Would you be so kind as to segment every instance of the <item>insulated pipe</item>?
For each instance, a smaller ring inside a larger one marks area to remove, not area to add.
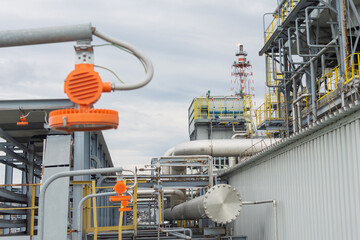
[[[185,220],[206,219],[210,219],[215,222],[224,224],[229,223],[236,219],[239,215],[241,211],[242,206],[242,202],[240,194],[236,190],[236,189],[226,184],[218,184],[220,185],[213,186],[206,194],[188,201],[186,202],[164,210],[164,218],[169,221],[174,220]]]
[[[250,155],[256,153],[277,142],[282,139],[265,139],[259,138],[257,139],[220,139],[204,140],[200,140],[192,141],[180,144],[174,147],[172,154],[176,156],[185,155],[209,155],[213,157],[226,157],[239,156],[245,153],[245,154]]]
[[[92,41],[92,28],[90,23],[87,24],[83,24],[67,26],[48,27],[44,28],[39,28],[16,30],[0,31],[0,47],[4,47],[21,46],[28,45],[43,44],[65,42],[83,40]]]
[[[295,107],[298,101],[299,102],[302,98],[307,97],[312,95],[310,94],[304,94],[302,95],[298,98],[295,100],[294,100],[292,109],[293,113],[294,115],[295,113]],[[301,116],[299,106],[297,107],[299,112],[298,115],[298,119],[299,129],[301,129]],[[296,132],[296,120],[297,122],[295,115],[293,117],[293,131]]]

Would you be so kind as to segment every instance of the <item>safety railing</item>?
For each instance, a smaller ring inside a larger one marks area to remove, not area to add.
[[[137,231],[137,184],[134,188],[133,199],[132,203],[127,206],[132,207],[133,219],[132,224],[127,225],[123,225],[124,212],[120,212],[119,221],[119,225],[109,226],[98,226],[97,215],[98,209],[102,209],[113,208],[117,209],[121,208],[120,203],[115,205],[105,206],[97,206],[97,202],[95,197],[91,199],[86,200],[83,205],[82,222],[83,230],[85,234],[93,233],[94,235],[93,239],[96,240],[99,232],[117,231],[120,239],[122,238],[122,230],[132,230]],[[73,184],[83,184],[83,197],[86,197],[87,195],[94,194],[105,189],[111,189],[114,187],[112,186],[96,187],[96,181],[73,181]],[[135,182],[132,180],[123,180],[127,185],[131,185]]]
[[[278,69],[278,64],[275,60],[273,64],[271,63],[272,59],[270,56],[266,56],[266,76],[267,86],[271,87],[272,86],[278,86],[282,80],[283,78],[283,76]],[[273,79],[275,75],[277,79]]]
[[[21,216],[22,215],[30,216],[30,228],[29,234],[31,238],[34,236],[35,228],[35,218],[36,214],[35,212],[38,208],[38,204],[36,200],[36,193],[39,192],[35,189],[38,187],[39,189],[40,184],[2,184],[1,186],[0,184],[0,188],[10,188],[9,192],[10,190],[11,192],[11,188],[16,187],[25,187],[27,188],[27,192],[31,192],[31,199],[30,206],[25,207],[23,206],[15,206],[14,202],[13,204],[8,207],[4,208],[0,208],[0,212],[4,212],[5,211],[10,213],[9,215],[13,216],[17,215]],[[19,214],[15,213],[17,212],[14,212],[19,210],[26,210],[30,211],[30,213],[22,214],[24,213]],[[29,204],[21,203],[15,204],[20,205],[27,205]],[[14,211],[13,213],[10,212]],[[4,217],[4,214],[0,214],[3,215]],[[5,203],[6,205],[6,200]]]
[[[279,101],[276,95],[266,94],[265,97],[265,101],[256,111],[256,123],[257,127],[258,127],[266,121],[277,120],[283,120],[285,115],[285,111],[283,107],[284,99],[282,94]]]
[[[244,107],[242,98],[211,98],[205,97],[207,98],[194,98],[194,119],[212,119],[233,118],[237,118],[243,115]]]
[[[325,74],[317,80],[318,88],[318,97],[317,101],[318,101],[325,97],[337,89],[340,81],[341,76],[340,71],[340,65],[338,65],[330,71]],[[349,83],[355,79],[360,77],[359,67],[360,59],[360,53],[353,53],[343,60],[344,65],[345,69],[344,84],[348,84]]]
[[[286,18],[294,8],[301,0],[284,0],[282,4],[278,9],[277,13],[275,13],[273,14],[273,18],[269,25],[265,28],[265,23],[264,26],[264,42],[266,43],[270,38],[277,28],[279,26],[283,23]]]
[[[348,84],[350,82],[355,78],[359,78],[360,75],[359,70],[360,57],[360,53],[354,53],[350,55],[344,60],[345,68],[345,80],[344,84]]]
[[[340,71],[338,67],[336,67],[318,79],[318,100],[322,99],[323,98],[332,92],[336,90],[338,86],[338,82],[340,74]]]

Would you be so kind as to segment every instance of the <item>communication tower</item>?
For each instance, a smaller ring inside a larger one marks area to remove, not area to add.
[[[237,57],[232,66],[231,73],[231,86],[230,88],[232,96],[237,96],[244,99],[244,112],[243,114],[246,121],[247,128],[250,133],[254,133],[253,116],[253,105],[255,104],[254,100],[255,96],[254,85],[254,81],[252,67],[251,63],[246,59],[247,53],[244,49],[242,44],[238,44],[240,50],[234,55]]]
[[[254,83],[252,67],[251,63],[246,59],[247,53],[243,48],[243,44],[238,44],[239,48],[239,52],[238,52],[234,55],[238,58],[234,62],[232,66],[231,73],[231,94],[235,96],[239,96],[250,95],[255,96],[254,91]]]

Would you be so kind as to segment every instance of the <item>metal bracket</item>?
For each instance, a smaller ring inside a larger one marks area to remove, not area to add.
[[[79,41],[78,40],[77,45],[74,46],[75,52],[75,64],[80,64],[84,63],[89,64],[94,64],[94,53],[93,48],[90,41]]]

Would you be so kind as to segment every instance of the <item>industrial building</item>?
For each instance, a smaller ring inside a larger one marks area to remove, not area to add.
[[[359,0],[282,0],[264,16],[264,44],[258,53],[265,58],[267,91],[262,105],[255,110],[252,103],[254,95],[251,65],[241,43],[232,67],[231,83],[232,96],[212,96],[209,90],[206,96],[194,97],[188,109],[189,141],[171,147],[163,156],[150,159],[147,165],[134,171],[118,166],[114,166],[102,130],[118,128],[118,112],[94,107],[103,92],[138,89],[149,83],[153,75],[153,67],[150,59],[135,47],[107,35],[89,24],[35,29],[0,31],[0,47],[4,47],[75,41],[75,69],[67,77],[64,86],[69,99],[0,100],[0,162],[3,166],[4,184],[0,186],[0,239],[219,239],[247,240],[260,239],[341,239],[354,240],[360,238],[360,153],[357,147],[360,143],[359,56],[360,21]],[[136,84],[120,85],[102,82],[101,77],[94,70],[93,36],[137,56],[145,70],[145,78]],[[23,184],[13,184],[13,171],[21,171]]]

